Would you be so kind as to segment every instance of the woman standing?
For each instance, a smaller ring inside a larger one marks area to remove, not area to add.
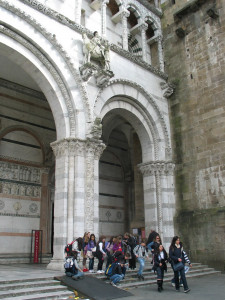
[[[111,263],[112,265],[112,262],[113,248],[116,238],[114,237],[112,237],[108,243],[106,247],[107,258],[106,269]]]
[[[171,243],[169,250],[169,256],[172,262],[172,267],[174,271],[175,283],[176,292],[180,290],[179,279],[179,272],[183,283],[185,293],[187,293],[191,290],[188,287],[186,279],[184,266],[185,262],[184,254],[182,244],[178,236],[174,236]],[[179,263],[180,263],[181,267],[181,269],[177,270],[176,268],[176,264]],[[183,263],[183,267],[182,265]]]
[[[90,232],[85,232],[83,238],[82,254],[83,258],[83,272],[87,272],[88,270],[86,266],[87,258],[87,246],[90,236]]]
[[[104,273],[104,271],[102,269],[103,264],[105,256],[106,256],[105,247],[105,242],[106,238],[105,236],[101,236],[99,239],[99,241],[97,245],[96,255],[98,259],[99,263],[98,264],[98,268],[97,273]]]
[[[154,261],[153,270],[157,272],[157,280],[158,290],[160,293],[163,289],[163,285],[164,271],[167,271],[167,267],[166,263],[168,259],[168,257],[167,253],[164,248],[162,244],[160,244],[158,248],[156,248],[154,255]]]
[[[95,236],[96,235],[92,234],[91,233],[89,241],[87,245],[87,256],[89,259],[89,271],[90,273],[94,273],[94,254],[93,256],[94,248],[96,251],[96,243]]]

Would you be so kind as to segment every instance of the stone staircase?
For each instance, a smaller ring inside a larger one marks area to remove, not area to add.
[[[32,279],[10,280],[0,281],[0,299],[11,300],[22,300],[37,299],[41,300],[46,299],[58,299],[62,300],[65,299],[69,299],[70,296],[74,296],[74,293],[65,287],[67,286],[60,285],[60,281],[54,279],[54,276],[50,277],[43,277],[41,278]],[[138,280],[136,275],[138,270],[129,270],[126,272],[126,276],[124,280],[120,282],[119,287],[126,290],[128,289],[137,288],[141,286],[150,285],[156,284],[156,275],[151,271],[152,265],[147,261],[146,266],[143,274],[146,280]],[[198,263],[194,263],[193,266],[186,275],[187,278],[193,277],[197,277],[220,273],[222,273],[214,269]],[[86,272],[84,276],[93,276],[100,279],[105,281],[106,283],[110,283],[109,282],[104,274],[90,273]],[[173,275],[173,271],[168,263],[168,271],[165,275],[164,282],[170,282]]]
[[[69,299],[69,296],[74,296],[73,292],[68,290],[66,286],[60,285],[60,282],[58,280],[54,280],[54,277],[48,277],[50,278],[27,279],[20,280],[4,281],[0,281],[0,299],[14,300],[43,299],[58,299],[62,300],[65,299]]]
[[[138,268],[136,270],[127,270],[126,275],[124,280],[120,282],[119,287],[123,289],[128,289],[137,288],[141,286],[156,284],[156,274],[153,273],[155,272],[151,272],[152,266],[151,264],[147,262],[146,265],[145,269],[143,273],[145,280],[139,280],[137,277],[137,272]],[[205,265],[203,265],[199,263],[193,263],[187,274],[186,273],[186,278],[203,276],[221,273],[220,271],[216,271],[216,270]],[[164,282],[170,282],[173,277],[173,271],[170,265],[168,263],[168,270],[166,274],[165,272]],[[97,274],[95,273],[87,276],[96,276],[94,277],[107,281],[105,282],[109,282],[104,274]],[[138,263],[137,262],[137,267],[138,267]]]

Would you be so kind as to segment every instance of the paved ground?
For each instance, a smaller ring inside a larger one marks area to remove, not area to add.
[[[174,289],[170,283],[164,283],[164,291],[160,293],[157,290],[157,286],[153,285],[146,287],[129,290],[134,296],[129,298],[129,300],[188,300],[225,300],[225,274],[217,274],[215,275],[210,275],[202,277],[196,278],[188,278],[188,284],[191,291],[187,294],[183,293],[182,289],[178,294]],[[128,298],[119,298],[118,300],[128,300]]]
[[[173,288],[170,283],[164,283],[164,290],[161,294],[157,290],[157,285],[152,285],[141,288],[130,289],[129,291],[134,295],[128,298],[117,298],[117,300],[184,300],[225,300],[225,274],[217,274],[215,275],[210,275],[197,278],[188,278],[188,284],[191,292],[187,294],[184,294],[182,289],[178,294]],[[22,279],[38,278],[64,275],[63,272],[57,271],[50,271],[45,269],[45,265],[28,265],[24,265],[10,266],[0,265],[0,281]]]

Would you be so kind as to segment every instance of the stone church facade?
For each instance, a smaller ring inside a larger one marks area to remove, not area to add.
[[[177,130],[177,112],[186,115],[184,119],[188,125],[189,112],[184,105],[176,106],[192,83],[186,85],[182,75],[179,83],[177,78],[186,68],[187,60],[177,61],[176,57],[184,40],[173,40],[174,53],[170,47],[177,24],[174,20],[174,12],[177,8],[175,1],[163,1],[153,0],[149,1],[143,0],[0,0],[0,62],[1,66],[0,85],[1,110],[0,115],[0,205],[1,243],[0,256],[30,258],[32,230],[42,230],[42,246],[43,256],[53,256],[48,268],[61,269],[65,244],[89,231],[95,233],[97,237],[103,234],[108,237],[128,231],[148,235],[152,228],[159,232],[167,249],[174,234],[181,233],[189,250],[200,250],[202,243],[197,244],[199,248],[195,249],[187,233],[194,231],[190,214],[197,206],[200,212],[207,208],[196,204],[193,196],[186,208],[185,193],[181,183],[191,176],[193,168],[188,168],[184,160],[183,164],[178,160],[180,151],[178,139],[185,141],[190,154],[192,148],[182,126]],[[199,172],[189,186],[199,185],[198,199],[202,199],[205,187],[201,186],[212,165],[202,169],[198,166]],[[222,201],[214,207],[224,207],[224,197]],[[223,172],[221,168],[219,182],[223,181]],[[195,252],[195,259],[204,257]],[[12,243],[18,247],[10,251]],[[202,221],[202,229],[208,223]],[[215,221],[219,214],[215,211]],[[187,1],[181,1],[185,7]]]
[[[29,256],[31,241],[31,230],[43,230],[43,254],[54,253],[49,268],[61,268],[65,244],[87,231],[93,232],[98,236],[102,234],[109,236],[140,229],[147,235],[152,227],[160,232],[167,247],[174,233],[173,219],[175,211],[174,182],[168,106],[168,97],[172,92],[164,72],[161,25],[160,20],[162,13],[158,6],[157,1],[150,4],[145,1],[68,1],[36,1],[24,0],[12,1],[0,0],[1,22],[0,26],[2,77],[0,82],[1,96],[1,200],[0,204],[1,222],[1,252],[10,256],[10,247],[12,243],[17,245],[12,254]],[[108,49],[101,58],[94,61],[95,47],[89,53],[94,31],[98,32],[100,45],[95,46],[102,51]]]

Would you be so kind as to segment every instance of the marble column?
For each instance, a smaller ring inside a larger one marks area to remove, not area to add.
[[[106,35],[106,11],[107,5],[109,2],[109,0],[102,0],[101,5],[101,33],[102,37],[104,37],[105,39]]]
[[[148,25],[146,24],[142,24],[140,27],[141,31],[142,47],[142,58],[145,62],[147,59],[147,51],[146,36],[146,30],[148,29]]]
[[[159,65],[160,71],[164,72],[164,59],[163,55],[162,42],[162,37],[160,34],[157,39],[158,43],[158,53]]]
[[[68,142],[66,139],[65,140],[57,141],[52,143],[51,146],[55,155],[55,188],[54,211],[54,240],[53,257],[50,263],[47,268],[55,270],[63,270],[64,247],[68,240],[67,238],[68,228],[68,201],[69,167]]]
[[[175,200],[173,171],[174,169],[174,164],[170,161],[155,161],[138,165],[139,168],[143,175],[144,198],[145,210],[145,222],[146,232],[149,233],[151,229],[155,229],[160,234],[163,241],[164,245],[168,248],[172,238],[174,234],[174,228],[173,219],[175,211]]]
[[[130,12],[128,10],[124,10],[122,13],[122,34],[123,48],[124,50],[128,50],[128,34],[127,21],[128,16],[129,18]]]
[[[81,22],[81,14],[82,0],[75,0],[75,22],[78,24],[82,23]]]

